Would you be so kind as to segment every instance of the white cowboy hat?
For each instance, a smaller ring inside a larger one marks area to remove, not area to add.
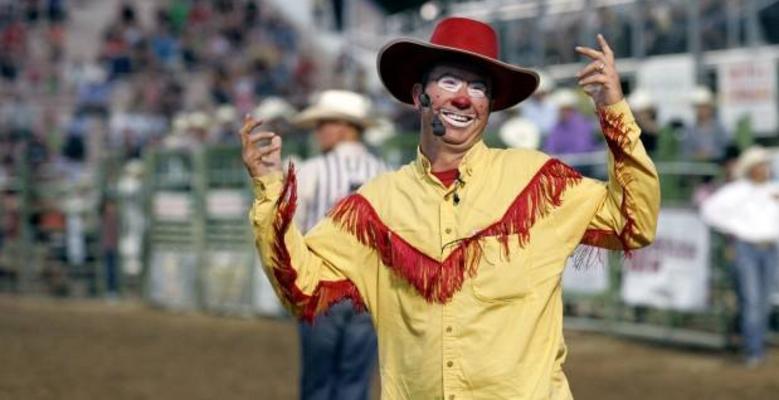
[[[265,99],[252,111],[252,116],[256,119],[261,119],[265,121],[271,121],[276,119],[289,120],[296,113],[296,109],[287,101],[279,97],[272,96]]]
[[[216,120],[220,123],[225,124],[235,122],[237,118],[237,112],[236,108],[230,105],[221,105],[217,110],[215,114]]]
[[[571,107],[576,107],[579,101],[576,93],[572,89],[563,88],[559,89],[552,94],[552,102],[560,108]]]
[[[196,111],[191,113],[187,116],[188,128],[193,129],[208,129],[211,124],[211,120],[209,116],[205,113],[200,111]]]
[[[696,106],[705,105],[714,105],[714,96],[712,92],[708,87],[702,86],[696,86],[690,96],[690,100],[692,104]]]
[[[640,111],[650,109],[655,107],[654,101],[648,91],[641,89],[636,89],[628,96],[627,101],[631,109],[635,111]]]
[[[370,116],[371,103],[368,98],[360,94],[354,92],[342,90],[328,90],[320,93],[314,100],[310,106],[294,117],[292,122],[296,125],[302,128],[313,128],[317,122],[324,120],[339,120],[352,123],[362,128],[372,127],[375,123]]]
[[[540,145],[541,139],[540,130],[536,124],[529,120],[521,117],[515,117],[504,122],[499,129],[498,135],[506,145],[513,148],[538,149]]]
[[[556,85],[555,80],[548,74],[542,71],[537,71],[539,78],[540,83],[536,91],[543,93],[549,93],[556,89]]]
[[[736,165],[735,172],[738,177],[744,178],[748,176],[751,169],[756,166],[763,163],[770,163],[772,160],[772,155],[770,151],[760,146],[752,146],[743,152],[739,158]]]
[[[172,123],[172,130],[174,134],[182,134],[187,131],[189,127],[189,123],[187,115],[183,113],[179,113],[174,116]]]

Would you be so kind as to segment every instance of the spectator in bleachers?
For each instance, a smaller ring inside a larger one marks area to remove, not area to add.
[[[646,46],[648,54],[655,55],[677,53],[683,52],[687,46],[687,11],[686,4],[679,0],[667,0],[660,2],[645,2],[645,10],[641,12],[647,17],[645,22]]]
[[[617,57],[629,57],[632,55],[631,36],[631,27],[627,19],[618,12],[614,6],[602,6],[597,9],[595,26],[596,31],[609,38],[614,52]]]
[[[717,118],[714,95],[708,87],[700,86],[693,91],[691,101],[695,109],[695,122],[685,133],[682,148],[684,156],[690,160],[716,162],[723,158],[729,139],[728,134]]]
[[[518,106],[522,116],[531,121],[538,127],[541,138],[546,138],[550,133],[556,124],[558,117],[558,106],[549,95],[555,90],[555,82],[553,78],[546,73],[540,72],[539,75],[540,82],[538,88],[529,99],[522,103]]]
[[[501,126],[498,134],[501,140],[507,147],[512,148],[532,149],[535,150],[539,149],[541,141],[541,135],[540,130],[536,124],[530,119],[519,116],[515,116],[505,121]]]
[[[223,105],[218,108],[215,114],[215,125],[211,135],[214,141],[221,143],[237,143],[237,134],[239,127],[237,126],[238,114],[234,106],[228,105]]]
[[[557,155],[566,154],[586,153],[597,149],[597,142],[594,133],[594,126],[593,121],[584,116],[578,110],[578,104],[579,100],[575,90],[567,89],[560,89],[553,94],[553,100],[558,108],[558,118],[557,122],[553,127],[543,146],[545,152]]]
[[[105,198],[101,205],[101,212],[100,216],[101,220],[100,239],[101,256],[103,261],[103,272],[106,295],[109,300],[116,299],[119,294],[119,286],[120,274],[118,253],[119,247],[119,217],[118,206],[116,200],[112,198]]]
[[[739,159],[737,166],[737,179],[719,189],[702,204],[701,215],[705,222],[721,232],[731,235],[736,239],[736,254],[734,266],[736,274],[740,303],[741,329],[746,365],[752,367],[759,365],[765,358],[765,339],[771,307],[770,298],[775,286],[777,267],[777,241],[779,241],[779,185],[771,180],[770,160],[772,155],[764,148],[754,147],[744,152]]]
[[[657,148],[657,145],[660,134],[660,128],[658,124],[656,106],[649,92],[643,89],[637,89],[632,92],[628,98],[628,102],[635,116],[636,122],[641,129],[641,134],[640,138],[645,148],[650,155],[654,155]]]

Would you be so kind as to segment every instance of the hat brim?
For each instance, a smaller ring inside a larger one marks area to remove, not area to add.
[[[479,54],[450,47],[436,45],[412,39],[397,39],[386,44],[380,51],[377,58],[378,73],[384,85],[395,98],[404,103],[413,104],[412,93],[413,85],[419,82],[426,71],[438,62],[455,62],[467,65],[473,65],[487,73],[491,79],[492,99],[492,111],[499,111],[510,107],[529,97],[539,86],[539,75],[531,70],[502,62]]]
[[[375,121],[369,117],[361,118],[327,108],[318,106],[311,106],[292,118],[291,122],[296,126],[305,129],[310,129],[315,127],[318,122],[326,120],[336,120],[349,122],[363,129],[369,128],[375,125]]]

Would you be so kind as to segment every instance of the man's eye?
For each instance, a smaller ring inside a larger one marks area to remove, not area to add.
[[[442,77],[438,82],[439,86],[443,89],[450,91],[458,91],[462,84],[462,81],[456,78],[452,77]]]
[[[475,96],[482,97],[486,96],[487,90],[487,88],[485,84],[481,83],[473,83],[468,86],[468,91],[471,96]]]

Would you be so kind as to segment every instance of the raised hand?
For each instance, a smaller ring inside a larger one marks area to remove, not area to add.
[[[623,99],[623,95],[619,77],[615,64],[614,53],[602,35],[598,33],[597,40],[601,50],[592,49],[588,47],[578,46],[574,49],[579,53],[593,60],[577,73],[578,83],[582,88],[593,100],[597,107],[609,105],[616,103]]]
[[[247,115],[244,119],[244,124],[239,133],[240,133],[242,148],[242,158],[249,175],[254,178],[260,177],[276,171],[281,171],[281,153],[282,141],[280,137],[271,131],[252,132],[263,124],[263,120],[255,120],[251,115]]]

